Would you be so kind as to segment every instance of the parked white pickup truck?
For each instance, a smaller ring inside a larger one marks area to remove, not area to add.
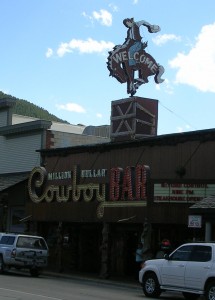
[[[204,295],[206,300],[215,300],[215,243],[189,243],[180,246],[169,255],[166,254],[163,259],[159,259],[147,260],[142,266],[142,268],[139,273],[139,280],[143,288],[143,291],[146,296],[152,298],[158,298],[162,292],[169,291],[173,291],[182,292],[185,298],[185,299],[196,300],[200,295]]]
[[[43,268],[47,267],[48,261],[48,247],[46,242],[43,237],[37,236],[9,233],[0,233],[0,273],[4,273],[4,271],[11,268],[22,269],[29,269],[31,276],[35,277],[39,275]]]

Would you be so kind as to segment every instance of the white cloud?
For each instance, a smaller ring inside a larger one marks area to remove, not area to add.
[[[46,54],[47,59],[48,58],[52,56],[53,54],[53,50],[50,48],[48,48]]]
[[[0,91],[5,94],[9,94],[10,93],[9,90],[5,90],[1,88],[0,87]]]
[[[168,42],[169,41],[181,41],[181,37],[179,36],[177,36],[173,34],[164,34],[162,35],[158,35],[154,38],[151,40],[157,45],[162,45]]]
[[[63,57],[66,53],[71,52],[72,52],[72,50],[70,46],[69,47],[69,43],[61,43],[58,49],[57,50],[57,54],[59,57]]]
[[[82,12],[82,16],[83,16],[91,21],[92,24],[93,22],[93,17],[89,15],[85,12]]]
[[[86,111],[83,107],[78,104],[74,103],[69,103],[65,104],[57,104],[56,107],[60,110],[64,110],[72,112],[81,113],[86,113]]]
[[[102,114],[101,113],[97,113],[96,115],[98,118],[102,118]]]
[[[178,126],[177,128],[177,132],[181,133],[184,132],[183,128]]]
[[[138,3],[139,0],[133,0],[133,3],[134,5]]]
[[[107,10],[101,9],[99,12],[95,11],[93,11],[92,15],[95,20],[99,21],[102,25],[107,26],[111,26],[112,24],[112,17],[111,12],[110,14]]]
[[[111,3],[110,2],[109,6],[112,10],[113,12],[117,12],[119,10],[117,6],[115,4]]]
[[[172,60],[168,62],[172,68],[178,69],[176,76],[176,83],[180,83],[189,85],[194,87],[201,91],[206,92],[211,92],[215,93],[215,30],[215,23],[213,24],[204,26],[196,39],[196,43],[193,47],[188,54],[178,53],[176,57]]]
[[[156,90],[161,90],[161,89],[165,91],[165,93],[169,94],[170,95],[174,94],[174,90],[172,85],[170,81],[166,78],[165,77],[164,83],[163,81],[162,85],[158,84],[155,85]]]
[[[191,130],[191,126],[187,124],[186,126],[185,124],[185,128],[180,126],[177,127],[177,132],[181,133],[186,131],[190,131]]]
[[[92,15],[89,15],[85,12],[82,13],[82,15],[86,18],[88,18],[93,24],[95,19],[97,21],[102,25],[107,26],[111,26],[112,24],[112,14],[106,10],[102,9],[98,11],[94,11],[93,10]],[[112,10],[117,11],[117,7],[112,5],[111,6]]]
[[[57,51],[57,53],[59,57],[63,57],[66,53],[73,52],[73,50],[77,50],[81,53],[103,53],[104,51],[111,50],[114,46],[113,42],[97,41],[90,38],[89,38],[86,40],[81,40],[73,39],[68,43],[61,43]]]

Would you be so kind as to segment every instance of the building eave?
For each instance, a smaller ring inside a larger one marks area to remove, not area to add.
[[[58,155],[66,155],[71,153],[91,152],[103,152],[108,151],[111,149],[137,147],[145,146],[149,147],[165,145],[173,146],[182,143],[193,141],[197,141],[201,143],[212,140],[215,141],[215,129],[209,129],[205,130],[193,131],[188,132],[168,134],[155,136],[147,137],[139,139],[125,141],[115,142],[108,142],[96,144],[91,144],[75,146],[62,148],[46,149],[42,149],[38,150],[43,155],[53,156]]]
[[[0,109],[4,108],[13,107],[15,105],[16,101],[14,99],[8,98],[1,98],[0,101]]]
[[[11,125],[2,127],[0,127],[0,135],[5,136],[6,136],[23,133],[31,132],[41,130],[46,130],[50,128],[52,124],[52,122],[51,121],[41,120],[37,120],[35,121],[24,123],[20,123],[15,125]]]

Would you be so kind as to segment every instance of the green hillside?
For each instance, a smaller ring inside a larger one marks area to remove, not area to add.
[[[19,99],[10,95],[4,94],[4,93],[0,91],[0,100],[3,99],[12,99],[16,101],[16,103],[13,108],[13,113],[15,114],[37,118],[50,121],[65,123],[69,124],[70,123],[66,121],[59,118],[52,114],[51,114],[46,110],[38,106],[33,104],[28,101],[21,99]]]

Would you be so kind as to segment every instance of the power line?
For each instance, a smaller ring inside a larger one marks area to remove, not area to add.
[[[182,120],[186,123],[193,128],[197,130],[198,129],[189,122],[185,119],[179,115],[177,114],[173,111],[161,103],[161,101],[159,101],[159,104],[163,107],[168,111],[177,117]]]

